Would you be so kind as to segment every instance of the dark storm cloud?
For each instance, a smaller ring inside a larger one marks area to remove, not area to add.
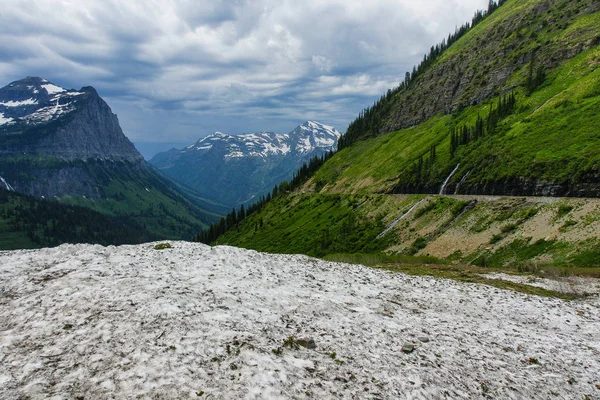
[[[193,1],[187,0],[158,1],[84,0],[78,1],[39,0],[5,0],[0,8],[0,81],[2,85],[29,75],[42,76],[64,87],[95,86],[118,114],[128,136],[135,142],[190,142],[214,130],[236,133],[258,130],[288,131],[305,119],[317,119],[343,130],[357,113],[389,88],[395,86],[429,48],[471,17],[476,9],[485,7],[488,0],[432,0],[427,2],[403,0],[306,0],[301,2],[288,0]]]

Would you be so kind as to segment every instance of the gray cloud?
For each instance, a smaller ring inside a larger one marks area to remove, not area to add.
[[[88,85],[96,87],[118,114],[127,135],[135,142],[190,142],[214,130],[238,133],[259,130],[289,131],[298,123],[308,119],[318,119],[344,130],[357,113],[390,87],[395,86],[430,47],[487,5],[487,0],[431,0],[426,2],[407,0],[306,0],[302,1],[282,0],[160,1],[83,0],[75,2],[48,0],[4,0],[0,12],[0,81],[2,85],[29,75],[42,76],[60,85],[77,88]]]

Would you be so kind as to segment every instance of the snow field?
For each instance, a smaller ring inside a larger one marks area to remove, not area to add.
[[[153,244],[113,247],[66,245],[46,250],[0,252],[0,399],[135,398],[254,398],[370,398],[421,399],[500,398],[505,399],[600,398],[600,303],[597,298],[570,302],[532,296],[486,286],[425,277],[415,277],[293,255],[272,255],[223,246],[212,248],[199,244],[172,241],[173,249],[155,250]],[[316,349],[295,345],[302,339],[315,341]],[[409,354],[400,351],[407,342],[416,346]]]

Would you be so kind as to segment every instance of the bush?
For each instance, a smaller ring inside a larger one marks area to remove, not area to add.
[[[172,245],[169,243],[161,243],[154,246],[155,251],[156,250],[160,250],[172,248]]]

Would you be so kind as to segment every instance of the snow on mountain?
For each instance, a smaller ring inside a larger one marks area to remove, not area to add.
[[[85,93],[74,90],[68,90],[53,84],[45,79],[30,77],[19,81],[14,82],[0,90],[0,126],[5,125],[13,125],[21,122],[29,125],[34,124],[45,123],[56,119],[75,110],[76,108],[77,97]]]
[[[5,117],[3,113],[1,111],[0,113],[0,126],[3,125],[8,124],[14,121],[13,118],[9,118]]]
[[[215,132],[180,150],[174,149],[155,155],[149,162],[174,179],[193,188],[209,199],[228,206],[238,206],[242,203],[253,202],[258,196],[263,195],[284,180],[290,180],[295,172],[305,163],[309,162],[312,157],[321,155],[337,148],[337,143],[341,133],[331,126],[312,121],[308,121],[286,134],[271,132],[262,132],[237,135],[230,135],[220,132]]]
[[[183,149],[182,152],[209,150],[213,148],[215,142],[221,142],[225,144],[226,150],[223,155],[223,159],[242,157],[260,157],[265,158],[276,155],[285,155],[292,152],[303,153],[310,153],[320,149],[327,151],[337,148],[337,141],[342,134],[331,126],[312,121],[308,121],[287,134],[283,134],[271,132],[265,132],[236,135],[230,135],[220,132],[216,132],[201,139],[197,142]]]
[[[9,191],[14,191],[14,189],[1,175],[0,177],[0,181],[4,186],[5,189]]]
[[[523,294],[487,286],[426,277],[409,276],[353,265],[333,263],[296,255],[272,255],[229,247],[175,242],[172,249],[154,250],[154,244],[114,247],[66,245],[48,249],[0,252],[0,392],[3,398],[334,398],[435,399],[460,398],[501,398],[505,399],[596,398],[600,373],[599,298],[566,301]]]

